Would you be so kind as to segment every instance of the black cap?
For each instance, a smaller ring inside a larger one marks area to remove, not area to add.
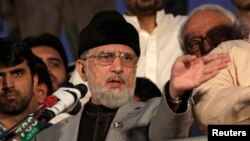
[[[88,25],[81,31],[80,36],[79,43],[78,56],[79,56],[84,52],[88,50],[102,45],[113,44],[121,44],[126,45],[133,49],[137,56],[139,57],[140,55],[139,37],[138,33],[134,27],[126,21],[122,15],[116,11],[112,10],[109,11],[107,10],[103,11],[101,11],[96,14],[92,19]]]

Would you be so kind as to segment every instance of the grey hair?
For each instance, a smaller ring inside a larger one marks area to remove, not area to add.
[[[183,29],[186,25],[187,23],[194,14],[205,11],[215,11],[219,12],[229,19],[230,20],[232,25],[235,23],[236,19],[233,13],[230,11],[226,9],[219,5],[215,4],[204,4],[200,6],[195,8],[191,11],[192,12],[188,14],[188,17],[186,21],[182,24],[179,34],[178,38],[181,46],[183,50],[184,43],[182,35]]]
[[[87,58],[87,56],[90,51],[88,50],[84,52],[80,55],[80,57],[79,58],[83,60]]]
[[[217,11],[221,13],[227,17],[229,20],[230,18],[231,23],[234,23],[236,19],[233,13],[230,11],[226,9],[219,5],[215,4],[206,4],[202,5],[192,10],[192,11],[189,15],[188,17],[190,17],[196,13],[204,11]]]

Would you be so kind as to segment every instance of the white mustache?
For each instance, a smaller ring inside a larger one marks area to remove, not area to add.
[[[117,81],[122,83],[126,83],[126,82],[123,76],[121,75],[120,75],[114,74],[116,75],[109,76],[106,80],[107,84],[108,82]]]

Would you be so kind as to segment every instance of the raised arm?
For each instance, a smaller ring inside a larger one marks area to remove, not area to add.
[[[168,82],[165,88],[165,92],[159,106],[158,110],[156,114],[151,122],[149,130],[149,136],[150,140],[166,140],[172,138],[180,138],[187,137],[189,133],[189,129],[191,125],[192,119],[191,109],[188,101],[191,93],[184,92],[193,89],[198,86],[205,81],[213,77],[217,74],[219,70],[225,68],[229,60],[229,56],[223,53],[221,54],[217,54],[213,55],[205,56],[201,58],[196,58],[198,57],[188,55],[179,57],[173,65],[171,77],[170,84]],[[185,97],[185,99],[182,98]]]

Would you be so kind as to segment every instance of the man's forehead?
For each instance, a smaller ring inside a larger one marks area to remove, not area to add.
[[[210,10],[206,11],[198,12],[191,16],[190,19],[188,19],[187,23],[184,28],[184,34],[187,34],[191,32],[204,32],[213,27],[216,26],[224,24],[226,25],[230,25],[231,23],[230,19],[220,12],[216,11],[208,11]],[[203,18],[205,16],[208,18]]]
[[[17,65],[10,66],[0,65],[0,72],[8,71],[12,71],[20,69],[28,69],[29,68],[26,60],[21,63]]]
[[[125,52],[132,53],[136,54],[135,53],[129,46],[120,44],[107,44],[109,45],[104,45],[96,47],[92,49],[91,48],[91,52],[97,52],[104,51],[119,52]]]

